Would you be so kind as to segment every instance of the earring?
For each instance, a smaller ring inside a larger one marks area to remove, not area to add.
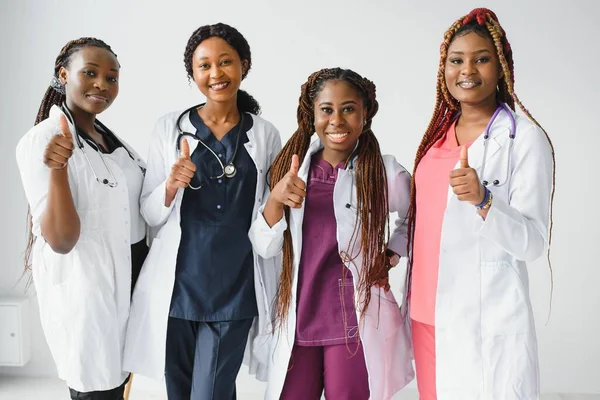
[[[50,85],[52,88],[54,90],[59,93],[63,95],[65,94],[65,87],[64,83],[54,76],[53,75]]]

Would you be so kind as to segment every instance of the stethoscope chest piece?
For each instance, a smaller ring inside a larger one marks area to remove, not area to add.
[[[220,156],[217,155],[213,149],[209,146],[195,134],[183,131],[180,124],[183,117],[187,114],[201,106],[200,104],[189,108],[180,114],[176,121],[176,126],[178,133],[176,148],[177,153],[180,154],[181,149],[180,144],[181,139],[185,136],[187,136],[196,140],[209,151],[219,164],[222,170],[221,174],[216,174],[216,176],[210,176],[210,179],[219,179],[223,177],[232,178],[237,175],[237,169],[234,164],[241,139],[242,134],[242,130],[244,126],[244,113],[240,112],[240,120],[238,123],[238,135],[236,141],[234,152],[230,161],[226,164],[223,163]],[[196,190],[200,189],[202,186],[193,187],[191,186],[187,186],[191,189]]]
[[[228,163],[224,168],[224,175],[228,178],[232,178],[236,175],[237,171],[237,170],[234,164],[232,163]]]

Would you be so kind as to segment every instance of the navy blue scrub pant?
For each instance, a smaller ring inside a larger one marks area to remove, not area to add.
[[[249,332],[253,319],[218,322],[198,322],[169,317],[167,332],[165,375],[168,400],[236,400],[235,381],[241,366]]]

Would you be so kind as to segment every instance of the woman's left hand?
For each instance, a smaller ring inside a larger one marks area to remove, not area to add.
[[[389,270],[394,267],[399,263],[400,257],[396,253],[390,252],[393,253],[390,257],[387,253],[385,257],[386,261],[386,270],[382,277],[380,277],[378,281],[374,284],[378,288],[384,288],[385,293],[390,290],[389,277]]]
[[[454,193],[460,201],[466,201],[474,205],[480,204],[483,200],[485,196],[485,191],[484,186],[480,183],[479,178],[475,169],[471,168],[468,163],[468,154],[466,146],[462,146],[460,156],[460,168],[451,171],[449,177],[450,185]]]

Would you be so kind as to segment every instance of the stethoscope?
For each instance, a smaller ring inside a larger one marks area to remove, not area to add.
[[[205,143],[195,134],[189,132],[183,131],[180,125],[182,118],[193,110],[196,110],[205,104],[203,103],[191,107],[182,112],[177,119],[176,123],[176,127],[178,131],[178,135],[176,143],[176,150],[179,157],[181,154],[180,142],[183,137],[187,136],[196,140],[206,148],[214,157],[218,162],[222,170],[220,174],[210,177],[211,180],[219,179],[223,177],[232,178],[236,175],[237,169],[234,163],[238,151],[244,120],[244,113],[240,111],[240,118],[238,132],[235,149],[231,160],[226,164],[223,163],[218,155]],[[188,186],[190,189],[197,190],[201,188],[202,186],[193,187],[190,183]]]
[[[109,187],[113,188],[118,186],[118,182],[105,160],[105,159],[98,145],[94,141],[82,136],[80,129],[76,125],[70,111],[66,105],[62,104],[60,108],[64,113],[69,121],[75,128],[75,139],[78,147],[82,152],[97,182]],[[106,178],[101,179],[96,172],[85,150],[82,137],[88,145],[96,151],[100,158],[110,178],[110,180]],[[125,149],[132,160],[137,163],[135,158],[132,154],[116,137],[106,126],[96,119],[94,122],[95,127],[106,134],[110,135],[112,139],[118,142]],[[144,175],[146,169],[138,165]]]
[[[508,159],[506,174],[506,178],[503,183],[498,179],[494,179],[491,183],[495,187],[501,187],[507,183],[511,167],[512,150],[514,145],[514,141],[516,134],[516,121],[509,107],[504,103],[500,103],[500,104],[495,111],[487,125],[483,135],[484,143],[484,149],[483,160],[481,170],[481,177],[484,177],[485,165],[488,149],[488,141],[490,133],[490,130],[494,122],[501,111],[504,111],[508,116],[510,120],[509,140]],[[485,179],[481,181],[484,186],[488,186],[491,181]]]

